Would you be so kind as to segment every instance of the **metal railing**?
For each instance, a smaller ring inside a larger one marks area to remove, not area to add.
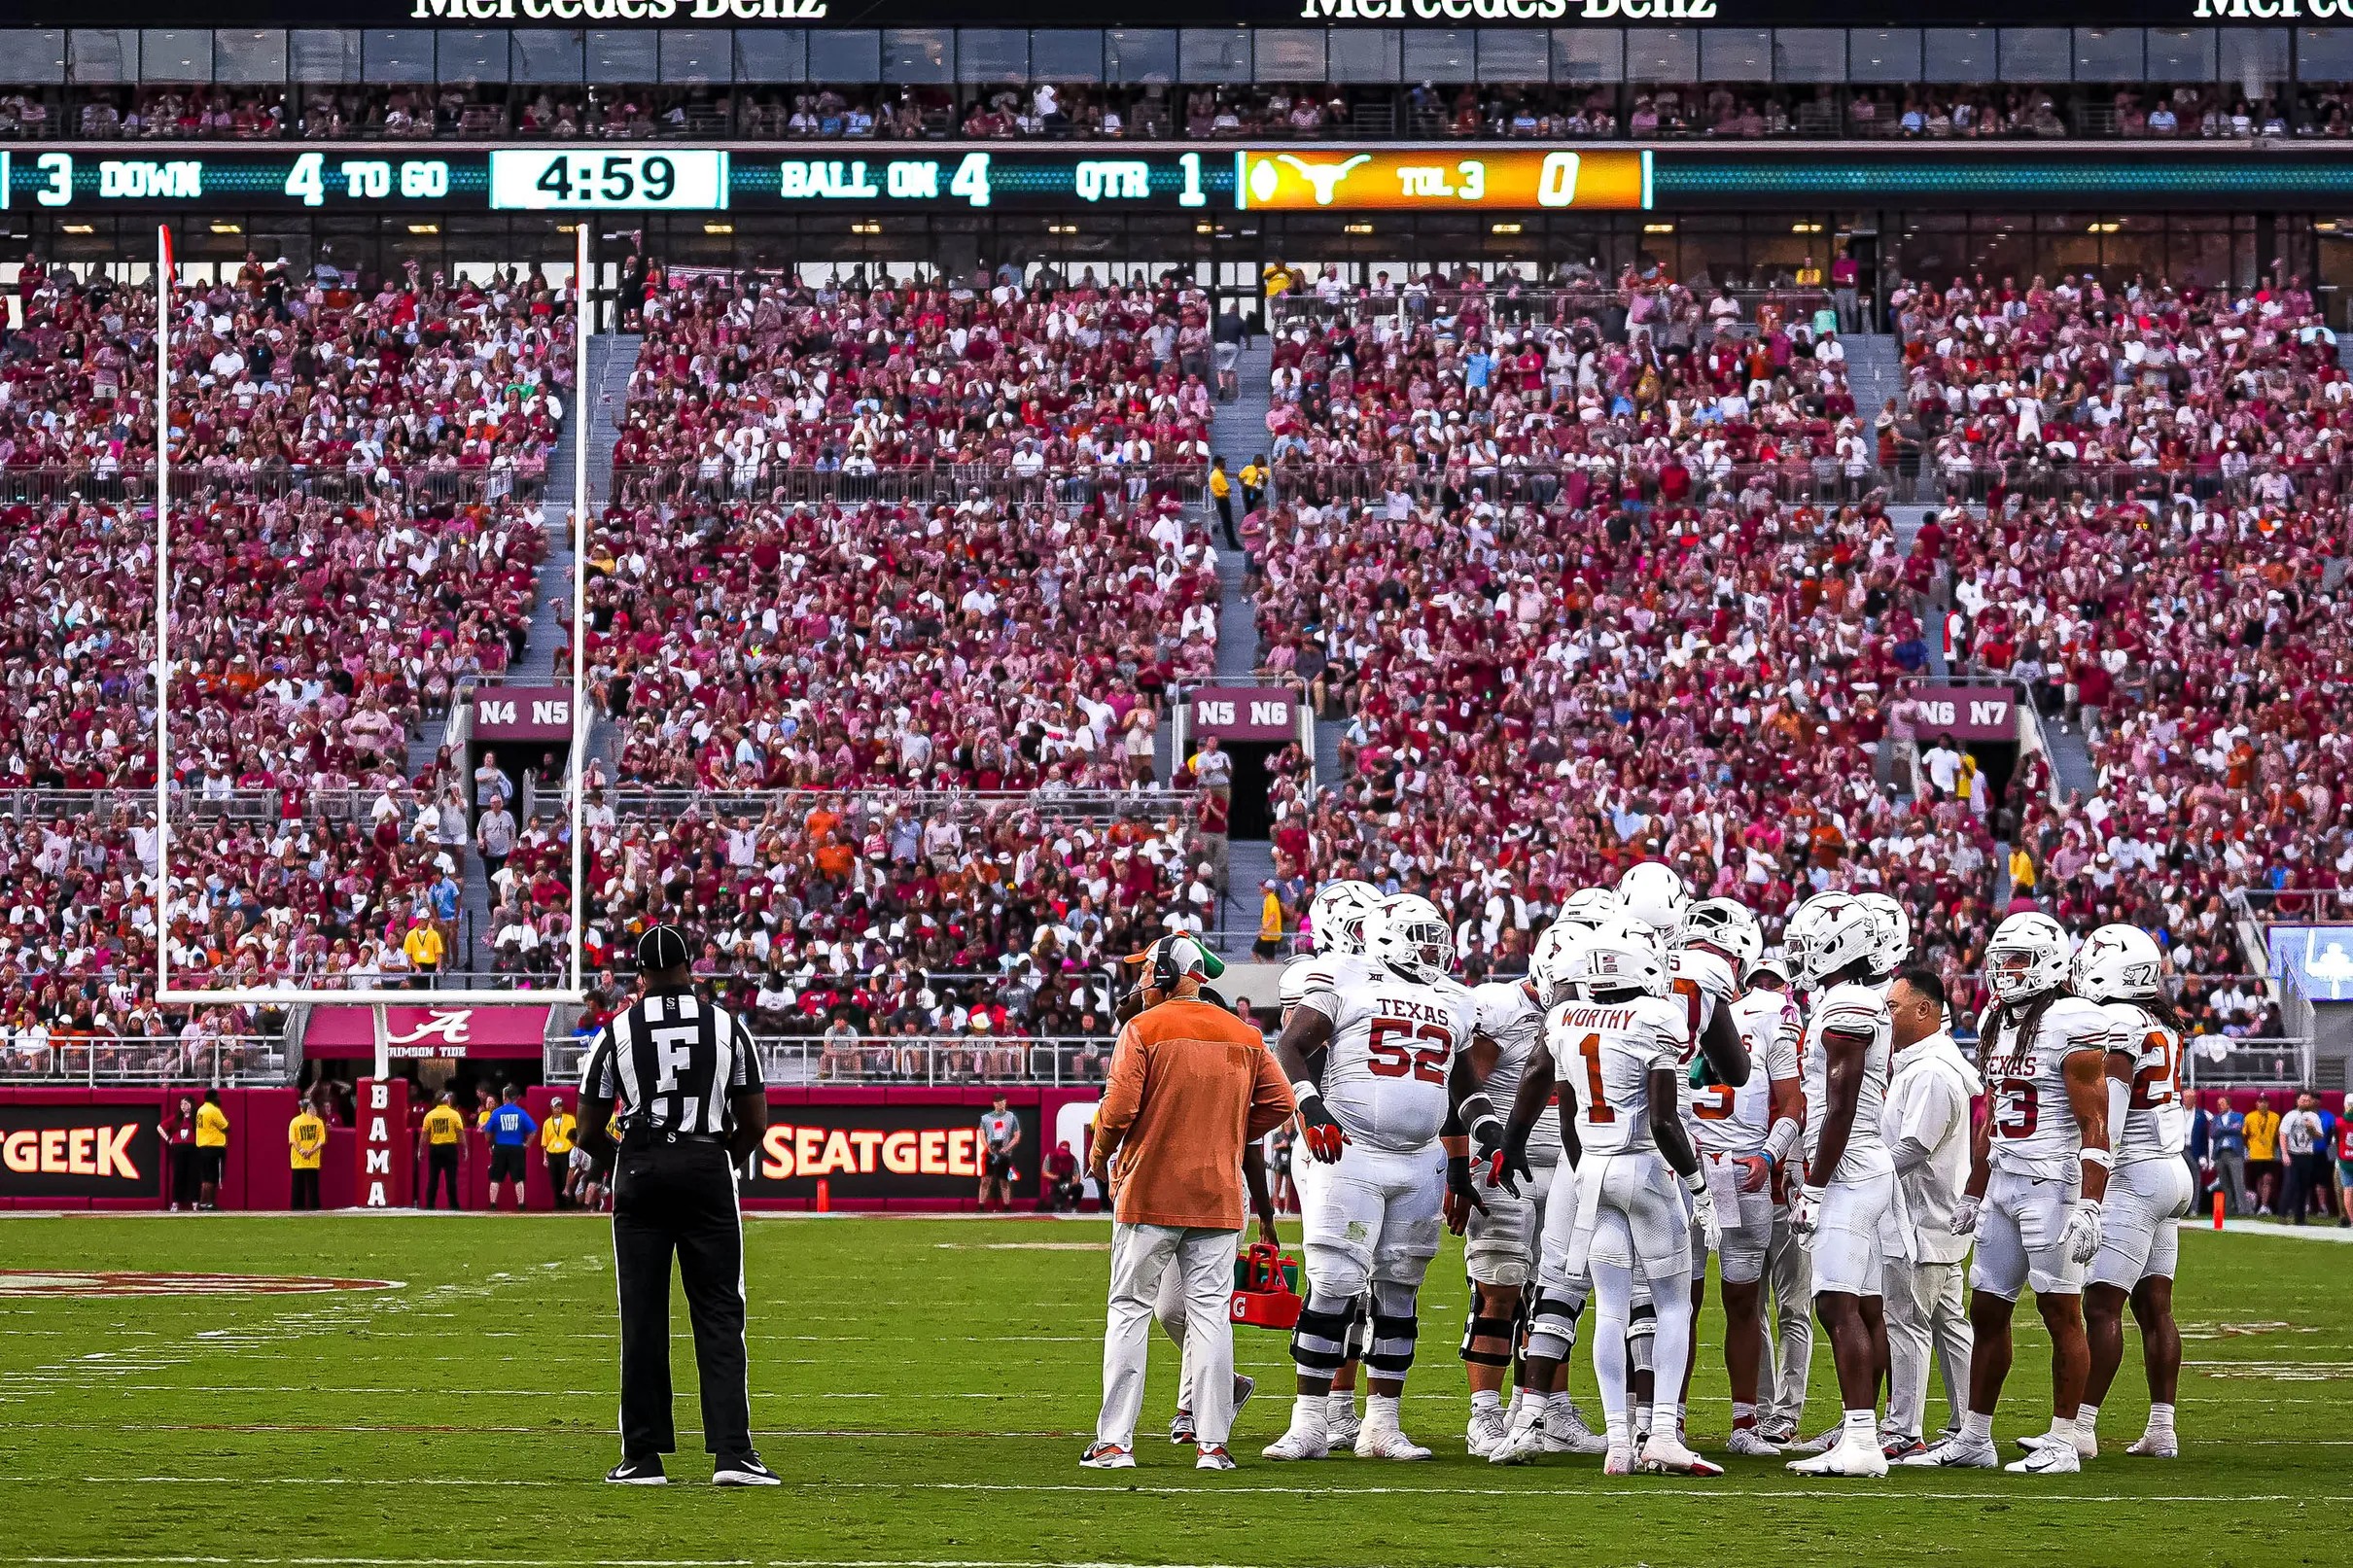
[[[1101,1083],[1113,1042],[1109,1036],[1032,1036],[934,1035],[862,1036],[853,1044],[831,1050],[822,1038],[755,1037],[767,1083],[793,1087],[997,1084],[1058,1086]],[[568,1036],[547,1042],[544,1065],[547,1082],[577,1081],[589,1040]]]
[[[303,464],[228,469],[174,464],[170,477],[174,506],[232,499],[274,500],[299,497],[344,505],[362,502],[404,501],[416,505],[479,505],[504,500],[534,503],[545,492],[544,463],[529,467],[462,469],[350,467]],[[156,495],[153,464],[108,471],[93,468],[0,469],[0,504],[54,505],[77,499],[107,505],[152,505]]]
[[[1083,505],[1105,496],[1170,495],[1188,505],[1200,503],[1208,475],[1207,463],[1142,465],[1042,463],[1032,473],[1006,463],[889,463],[866,471],[762,464],[724,464],[711,470],[696,460],[615,468],[612,494],[621,503],[702,501],[710,505],[859,504],[924,505],[953,504],[976,497],[1004,504],[1051,502]]]
[[[2200,1035],[2186,1042],[2183,1053],[2184,1088],[2192,1094],[2207,1089],[2300,1089],[2313,1086],[2315,1051],[2311,1039]]]
[[[224,1087],[277,1084],[287,1081],[282,1037],[274,1035],[217,1035],[185,1043],[170,1037],[79,1036],[29,1039],[21,1034],[0,1040],[0,1083],[41,1085],[197,1084]]]
[[[619,820],[671,820],[687,815],[764,816],[774,809],[797,816],[823,803],[846,811],[876,813],[907,805],[928,819],[942,816],[967,820],[1000,811],[1029,811],[1059,819],[1096,820],[1157,817],[1186,809],[1187,799],[1164,788],[1000,791],[872,788],[834,790],[769,788],[725,790],[616,786],[604,789],[600,796]]]
[[[1456,280],[1442,280],[1434,286],[1406,278],[1379,296],[1360,286],[1326,296],[1313,288],[1284,294],[1270,302],[1270,330],[1280,334],[1294,326],[1317,326],[1341,319],[1363,321],[1386,317],[1418,323],[1475,310],[1497,323],[1567,325],[1581,318],[1625,311],[1633,296],[1613,281],[1563,285],[1487,283],[1468,289]],[[1738,287],[1729,291],[1741,307],[1740,317],[1724,323],[1724,331],[1754,331],[1762,311],[1770,310],[1786,321],[1835,303],[1835,293],[1826,286]],[[1703,337],[1719,330],[1705,317],[1688,326]],[[1698,293],[1703,309],[1718,291],[1705,286]],[[1668,323],[1664,317],[1640,324],[1650,331],[1664,331]],[[1642,293],[1656,295],[1656,286],[1646,286]]]
[[[2255,921],[2304,923],[2353,923],[2353,889],[2287,889],[2244,888],[2233,890],[2228,898]]]

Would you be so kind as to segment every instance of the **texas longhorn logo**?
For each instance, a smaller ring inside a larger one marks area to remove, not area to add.
[[[1338,164],[1311,164],[1292,155],[1285,153],[1278,156],[1280,161],[1288,165],[1315,188],[1317,206],[1328,206],[1334,201],[1340,181],[1358,166],[1372,161],[1370,154],[1359,154]]]

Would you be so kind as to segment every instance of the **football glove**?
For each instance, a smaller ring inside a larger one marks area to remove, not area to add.
[[[1823,1186],[1809,1184],[1802,1188],[1790,1205],[1789,1224],[1792,1234],[1803,1240],[1809,1239],[1816,1234],[1825,1191]]]
[[[1349,1139],[1341,1124],[1331,1115],[1318,1095],[1311,1093],[1298,1098],[1298,1111],[1302,1125],[1304,1140],[1312,1157],[1321,1163],[1329,1164],[1338,1162]]]
[[[2102,1227],[2102,1205],[2097,1200],[2078,1199],[2067,1224],[2065,1240],[2071,1260],[2078,1265],[2090,1263],[2099,1250]]]
[[[1446,1163],[1446,1176],[1450,1229],[1457,1229],[1472,1211],[1487,1213],[1487,1206],[1471,1177],[1471,1161],[1468,1155],[1449,1156]]]
[[[1964,1195],[1958,1201],[1949,1221],[1949,1230],[1957,1237],[1973,1237],[1978,1227],[1982,1203],[1982,1198]]]
[[[1717,1252],[1721,1249],[1722,1234],[1712,1193],[1707,1184],[1703,1171],[1696,1171],[1682,1178],[1690,1197],[1693,1222],[1699,1226],[1703,1243],[1703,1254]]]
[[[1491,1157],[1490,1185],[1500,1189],[1515,1198],[1522,1196],[1518,1181],[1523,1178],[1533,1181],[1532,1168],[1528,1160],[1527,1135],[1524,1132],[1508,1137],[1504,1146]]]

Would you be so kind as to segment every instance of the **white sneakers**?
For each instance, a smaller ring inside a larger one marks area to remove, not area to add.
[[[1606,1437],[1592,1430],[1574,1403],[1564,1401],[1558,1405],[1548,1405],[1539,1425],[1545,1451],[1588,1455],[1604,1453],[1608,1446]]]
[[[1688,1475],[1705,1479],[1724,1476],[1723,1468],[1703,1458],[1688,1447],[1678,1435],[1668,1433],[1654,1433],[1640,1450],[1637,1468],[1646,1473]]]
[[[1491,1459],[1496,1446],[1507,1439],[1510,1430],[1504,1418],[1503,1411],[1499,1407],[1473,1409],[1465,1432],[1466,1446],[1472,1458]]]
[[[1630,1446],[1613,1446],[1606,1448],[1602,1472],[1604,1476],[1627,1476],[1634,1473],[1635,1457],[1634,1449]]]
[[[1284,1435],[1261,1449],[1263,1458],[1275,1461],[1295,1461],[1321,1460],[1330,1456],[1332,1440],[1328,1430],[1303,1429],[1296,1421]]]
[[[1956,1434],[1930,1445],[1924,1452],[1905,1458],[1901,1463],[1910,1468],[1944,1468],[1993,1469],[2000,1463],[1998,1454],[1989,1441],[1973,1441],[1963,1434]]]
[[[1541,1407],[1527,1407],[1498,1443],[1485,1455],[1491,1463],[1501,1465],[1528,1463],[1550,1451]]]
[[[2171,1459],[2179,1457],[2180,1451],[2177,1435],[2172,1429],[2151,1429],[2126,1448],[2126,1453],[2133,1456]]]
[[[1355,1441],[1353,1450],[1355,1457],[1403,1461],[1426,1460],[1431,1456],[1431,1450],[1414,1444],[1397,1426],[1366,1422]]]
[[[1889,1465],[1875,1438],[1856,1439],[1842,1435],[1827,1450],[1809,1457],[1790,1461],[1785,1468],[1792,1473],[1811,1477],[1881,1478],[1888,1474]]]
[[[1210,1471],[1234,1471],[1238,1464],[1223,1446],[1206,1446],[1197,1450],[1196,1469]]]
[[[2095,1459],[2098,1455],[2097,1433],[2079,1430],[2075,1434],[2072,1445],[2079,1459]],[[2034,1450],[2054,1445],[2054,1440],[2049,1432],[2017,1438],[2016,1442],[2019,1448],[2031,1454]]]
[[[1782,1448],[1768,1441],[1754,1428],[1741,1427],[1732,1431],[1726,1445],[1726,1451],[1736,1456],[1750,1457],[1774,1457],[1782,1455]]]
[[[1079,1461],[1083,1467],[1105,1470],[1134,1468],[1136,1462],[1132,1450],[1114,1444],[1097,1442],[1087,1448]]]
[[[1352,1402],[1345,1413],[1338,1415],[1327,1415],[1326,1430],[1329,1446],[1334,1449],[1352,1448],[1362,1429],[1362,1417]]]

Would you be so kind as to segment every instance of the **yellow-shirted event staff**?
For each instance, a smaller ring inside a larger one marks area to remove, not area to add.
[[[445,944],[439,930],[425,914],[415,916],[410,929],[402,942],[402,948],[415,974],[413,989],[432,989],[444,956]]]
[[[454,1096],[444,1091],[436,1105],[426,1113],[420,1128],[420,1148],[427,1162],[426,1191],[419,1197],[418,1207],[436,1207],[435,1198],[445,1177],[451,1209],[461,1209],[459,1171],[466,1132],[465,1117],[454,1108]]]
[[[216,1209],[221,1185],[224,1179],[230,1122],[220,1104],[218,1090],[207,1089],[195,1115],[195,1144],[199,1175],[198,1206],[204,1209]]]
[[[574,1177],[570,1166],[570,1153],[575,1143],[576,1118],[567,1112],[561,1096],[550,1098],[546,1115],[540,1125],[539,1139],[545,1161],[555,1206],[560,1209],[572,1206],[568,1183]]]
[[[289,1125],[289,1136],[292,1184],[292,1208],[298,1210],[316,1210],[320,1208],[321,1159],[327,1140],[327,1127],[314,1105],[304,1102]]]

